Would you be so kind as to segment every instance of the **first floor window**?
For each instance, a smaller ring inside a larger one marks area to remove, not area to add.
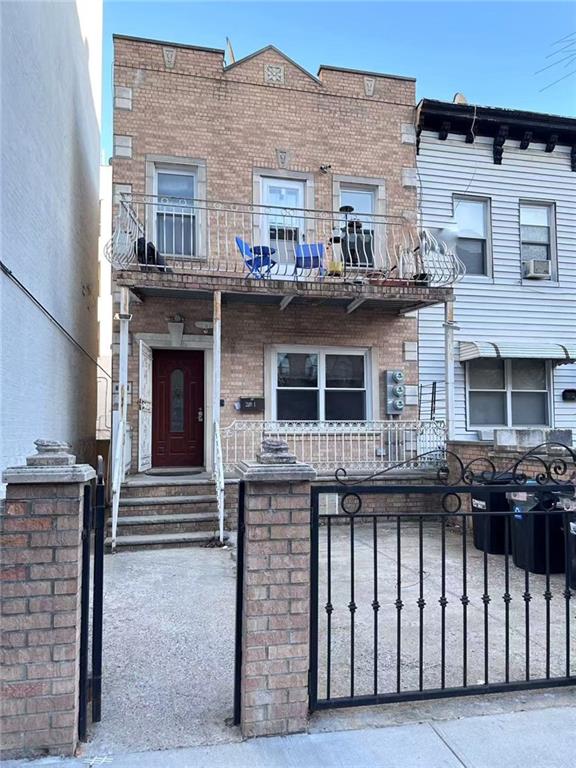
[[[507,360],[495,359],[480,359],[471,361],[467,364],[468,384],[468,403],[469,423],[471,427],[524,427],[549,425],[549,375],[547,363],[542,360],[520,359]]]
[[[283,421],[352,421],[367,420],[367,387],[366,354],[362,352],[315,351],[276,351],[275,358],[275,373],[276,419]]]

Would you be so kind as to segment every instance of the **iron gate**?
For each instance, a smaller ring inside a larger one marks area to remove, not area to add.
[[[444,454],[451,460],[438,470],[436,481],[428,485],[351,482],[340,469],[335,485],[312,488],[312,534],[310,696],[310,710],[576,684],[576,640],[573,592],[576,587],[576,554],[575,453],[567,448],[568,457],[546,462],[537,453],[541,445],[518,460],[507,472],[499,472],[488,459],[477,459],[465,466],[455,454]],[[333,495],[338,496],[338,510],[325,513],[322,508]]]
[[[88,723],[90,713],[92,722],[101,722],[103,601],[103,580],[105,525],[105,487],[103,475],[103,460],[99,456],[96,484],[86,484],[84,491],[82,542],[81,607],[78,735],[80,741],[87,741]],[[91,557],[93,562],[93,585],[91,585]]]

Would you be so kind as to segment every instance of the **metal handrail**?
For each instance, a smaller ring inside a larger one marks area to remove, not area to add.
[[[420,230],[402,216],[347,214],[336,211],[224,202],[199,199],[182,199],[132,194],[122,196],[118,204],[114,233],[105,250],[106,256],[118,270],[137,267],[184,272],[196,270],[261,279],[366,283],[377,286],[407,284],[426,285],[438,287],[452,285],[464,275],[464,267],[456,254],[426,230]]]
[[[216,492],[219,527],[219,539],[222,544],[224,541],[224,526],[225,504],[225,487],[224,470],[221,441],[220,429],[218,423],[214,423],[214,477]]]

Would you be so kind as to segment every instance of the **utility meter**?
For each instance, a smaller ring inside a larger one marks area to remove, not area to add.
[[[386,371],[386,413],[389,415],[398,415],[404,410],[405,404],[405,376],[403,370]]]

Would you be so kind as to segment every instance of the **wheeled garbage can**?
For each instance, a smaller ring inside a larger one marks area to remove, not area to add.
[[[490,554],[506,554],[506,527],[508,515],[490,514],[494,512],[505,512],[510,510],[510,505],[505,492],[490,490],[490,485],[506,485],[514,482],[514,476],[510,473],[503,473],[498,479],[485,481],[486,488],[475,490],[471,495],[471,504],[473,515],[472,521],[473,529],[473,539],[475,547]],[[511,552],[511,528],[509,528],[508,551]]]
[[[535,483],[527,486],[527,490],[524,494],[510,493],[513,513],[512,524],[512,549],[513,561],[516,566],[535,574],[560,573],[565,572],[565,539],[563,522],[564,512],[553,512],[560,497],[552,491],[534,488]],[[518,499],[522,495],[525,499]]]

